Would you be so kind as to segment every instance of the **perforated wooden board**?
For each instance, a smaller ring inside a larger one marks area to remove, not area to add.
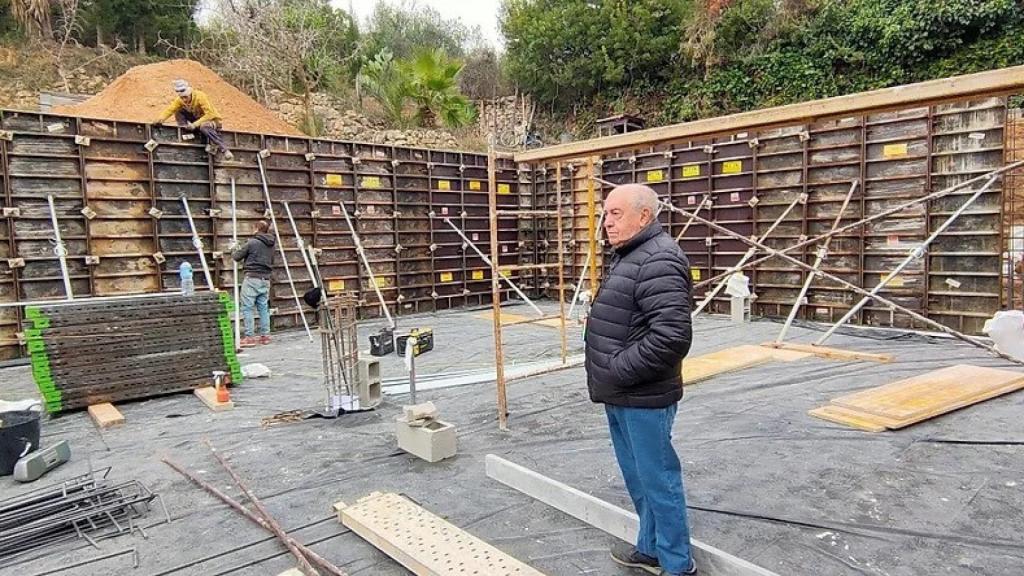
[[[902,422],[911,423],[1001,395],[1024,387],[1024,373],[1020,372],[967,365],[956,365],[889,384],[834,399],[831,404]]]
[[[693,357],[688,357],[683,360],[682,375],[684,385],[690,385],[725,373],[737,371],[773,360],[773,350],[764,347],[744,345],[721,350],[711,353]]]
[[[343,524],[418,576],[543,576],[543,574],[433,514],[400,495],[392,493],[373,493],[350,506],[338,503],[335,507]]]

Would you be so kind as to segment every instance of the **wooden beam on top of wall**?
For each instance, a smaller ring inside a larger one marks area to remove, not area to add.
[[[793,104],[649,129],[612,136],[556,145],[515,154],[516,162],[534,162],[581,157],[677,140],[697,139],[717,135],[817,121],[825,118],[845,116],[959,100],[975,96],[1005,94],[1024,89],[1024,65],[978,73]]]

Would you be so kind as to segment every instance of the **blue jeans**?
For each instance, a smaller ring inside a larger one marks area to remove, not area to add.
[[[607,405],[605,407],[615,453],[628,491],[639,516],[639,532],[636,547],[640,553],[658,559],[662,568],[669,573],[682,573],[691,567],[690,540],[681,464],[671,442],[672,427],[677,411],[677,404],[661,409],[636,408]]]
[[[270,330],[269,297],[270,281],[246,276],[243,281],[241,288],[241,304],[244,321],[244,337],[253,337],[255,331],[253,310],[254,305],[258,311],[260,319],[260,334],[269,336]]]

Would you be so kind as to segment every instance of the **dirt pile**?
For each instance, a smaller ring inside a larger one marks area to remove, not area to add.
[[[180,59],[133,67],[115,80],[99,94],[80,104],[55,108],[54,113],[86,117],[134,122],[152,122],[174,97],[172,84],[175,79],[185,79],[195,87],[207,93],[222,116],[225,130],[252,133],[302,136],[301,132],[278,117],[272,112],[227,82],[210,69],[195,61]]]

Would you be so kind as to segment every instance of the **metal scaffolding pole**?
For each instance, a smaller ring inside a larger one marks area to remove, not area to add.
[[[359,236],[355,229],[346,207],[343,202],[339,202],[343,214],[352,236],[356,251],[365,267],[370,279],[375,292],[384,314],[391,328],[395,328],[396,324],[391,315],[388,307],[378,286],[376,278],[367,258]]]
[[[819,269],[827,256],[828,249],[833,237],[829,237],[819,246],[813,267],[813,271],[809,273],[780,332],[774,343],[782,343],[788,330],[794,320],[813,281]],[[859,184],[859,180],[854,181],[849,190],[830,230],[837,229],[848,206],[852,199],[853,195]]]
[[[992,346],[950,328],[879,295],[873,295],[875,299],[895,311],[901,312],[922,323],[928,325],[977,347],[982,348],[997,356],[1019,365],[1024,365],[1024,361],[1019,360],[999,351]],[[772,257],[779,257],[805,270],[813,272],[812,266],[783,252],[769,247],[704,218],[694,215],[695,219],[710,228],[734,238],[750,246],[758,248],[768,253]],[[870,292],[841,278],[826,272],[818,270],[817,274],[863,296],[872,296]],[[660,200],[662,205],[671,210],[687,216],[691,213]]]
[[[297,309],[310,342],[313,342],[313,337],[303,309],[301,301],[297,293],[286,255],[276,221],[268,186],[264,168],[261,157],[257,154],[257,160],[260,172],[262,185],[276,240]]]
[[[845,232],[881,219],[922,203],[940,198],[951,194],[956,191],[980,182],[984,182],[993,177],[1024,166],[1024,160],[1013,163],[950,187],[907,202],[828,232],[777,251],[780,254],[786,254],[817,243]],[[740,270],[754,267],[776,257],[775,253],[764,257],[753,260],[743,265]],[[732,273],[728,272],[717,275],[695,284],[695,288],[705,286]]]
[[[73,301],[74,297],[67,265],[67,250],[62,240],[56,215],[53,196],[48,194],[47,198],[52,226],[54,234],[54,251],[58,258],[67,299]]]
[[[181,198],[188,220],[192,235],[192,243],[196,250],[199,257],[207,285],[209,290],[214,291],[215,288],[204,253],[204,245],[197,231],[188,202],[187,197],[183,196]]]
[[[760,237],[754,236],[753,240],[763,241],[771,234],[792,211],[798,203],[805,203],[807,199],[807,194],[802,194],[793,200],[782,214],[778,217],[764,234]],[[704,299],[691,314],[691,318],[697,316],[714,298],[728,282],[729,275],[720,280],[718,284],[706,295]],[[735,273],[748,261],[756,254],[757,249],[752,246],[744,255],[738,263],[727,271],[730,275]]]
[[[984,193],[996,182],[998,176],[992,176],[987,183],[976,191],[966,200],[962,206],[951,215],[919,246],[914,249],[877,285],[855,305],[837,322],[816,341],[814,345],[822,345],[836,330],[847,322],[878,294],[885,286],[912,262],[917,259],[924,257],[928,246],[940,235]]]

